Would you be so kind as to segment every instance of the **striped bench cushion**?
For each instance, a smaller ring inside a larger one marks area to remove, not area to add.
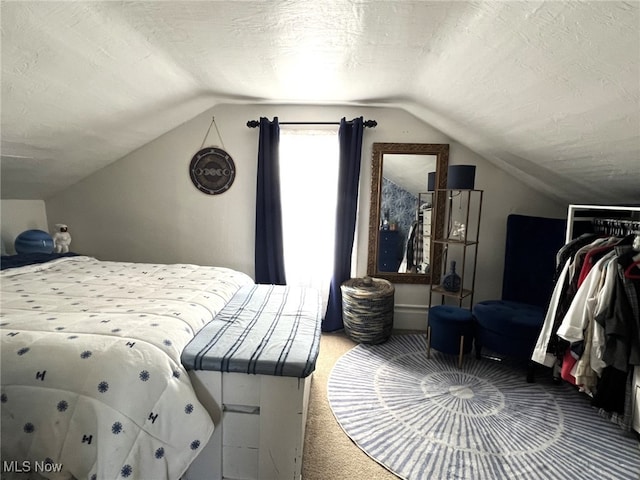
[[[321,316],[321,301],[319,292],[313,289],[271,285],[246,285],[240,289],[215,318],[200,330],[183,351],[181,361],[187,370],[205,370],[295,377],[304,378],[313,372],[319,349]]]

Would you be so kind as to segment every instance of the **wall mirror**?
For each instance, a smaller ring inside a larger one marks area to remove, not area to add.
[[[436,200],[435,189],[446,188],[449,144],[385,143],[374,143],[372,151],[372,172],[367,274],[379,278],[383,278],[395,283],[435,284],[440,282],[442,251],[442,244],[434,244],[431,250],[433,238],[443,238],[446,201],[442,194]],[[434,191],[428,191],[428,175],[432,172],[432,184]]]

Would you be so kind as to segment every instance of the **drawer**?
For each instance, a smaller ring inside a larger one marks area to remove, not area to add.
[[[229,411],[224,412],[223,429],[223,445],[228,446],[258,448],[260,444],[260,414],[229,412]]]
[[[223,478],[249,480],[258,479],[259,463],[260,429],[260,415],[255,413],[245,413],[230,411],[225,411],[222,429],[222,453],[223,459],[222,464]]]
[[[257,480],[259,468],[259,450],[256,448],[248,448],[228,446],[222,446],[223,464],[222,472],[223,478],[247,480]]]

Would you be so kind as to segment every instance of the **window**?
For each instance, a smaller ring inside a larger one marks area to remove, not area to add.
[[[332,274],[339,158],[339,146],[337,130],[302,130],[282,129],[280,137],[280,168],[285,267],[287,283],[293,286],[303,286],[317,288],[321,292],[325,308]]]

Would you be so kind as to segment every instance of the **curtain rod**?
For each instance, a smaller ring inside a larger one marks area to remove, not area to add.
[[[279,122],[279,125],[340,125],[340,122]],[[366,128],[375,128],[377,125],[377,121],[373,120],[365,120],[362,125]],[[252,128],[256,128],[260,126],[259,120],[251,120],[247,122],[247,127]]]

